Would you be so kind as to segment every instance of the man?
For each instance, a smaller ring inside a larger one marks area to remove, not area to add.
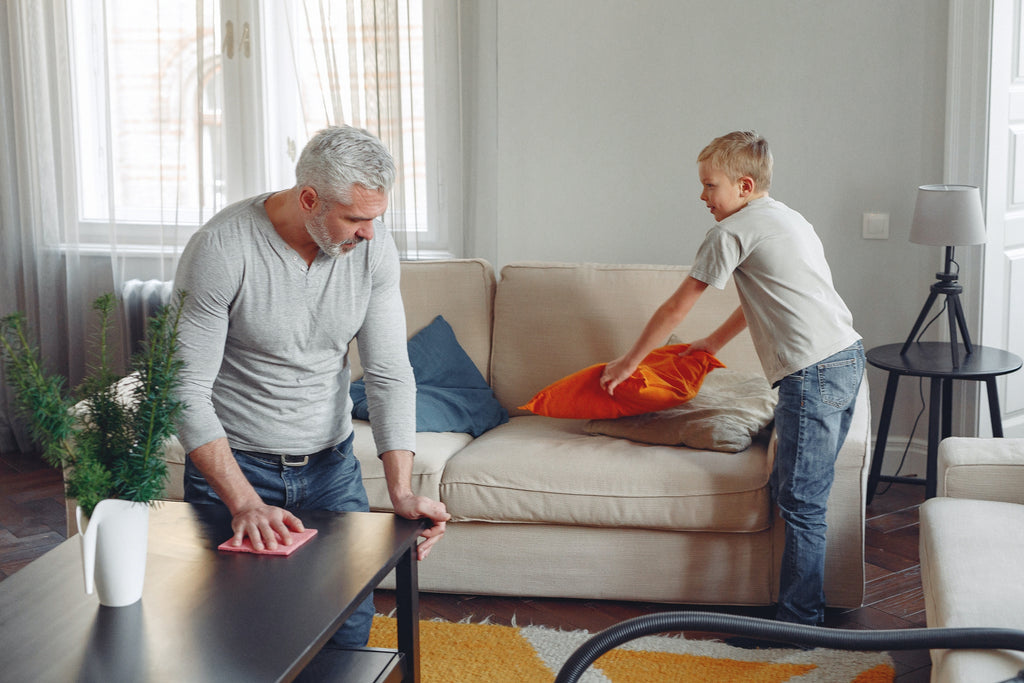
[[[395,171],[391,156],[379,140],[362,130],[344,126],[321,130],[305,147],[296,166],[297,183],[293,188],[241,201],[219,212],[187,243],[176,274],[175,288],[187,291],[180,329],[180,357],[184,362],[179,396],[187,405],[177,427],[186,452],[185,499],[191,502],[222,502],[232,512],[233,545],[248,537],[256,549],[289,545],[302,524],[290,509],[369,510],[358,461],[353,454],[348,347],[353,338],[357,340],[369,400],[372,428],[396,513],[407,518],[429,518],[435,524],[423,532],[417,555],[423,560],[443,533],[449,516],[443,504],[412,493],[411,475],[415,436],[415,383],[407,355],[404,311],[399,290],[399,259],[390,234],[375,234],[375,223],[385,211]],[[336,647],[360,647],[366,644],[373,613],[372,596],[332,639]]]

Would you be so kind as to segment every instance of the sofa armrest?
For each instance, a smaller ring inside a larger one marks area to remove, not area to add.
[[[862,382],[849,432],[835,464],[835,478],[829,499],[827,512],[828,540],[826,555],[826,597],[829,605],[840,607],[859,607],[863,602],[865,579],[864,568],[866,487],[870,465],[871,443],[871,414],[868,383],[866,375]]]
[[[941,496],[1018,503],[1024,503],[1024,438],[996,438],[953,437],[942,440],[938,449],[937,495]]]

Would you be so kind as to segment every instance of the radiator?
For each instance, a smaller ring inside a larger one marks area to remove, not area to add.
[[[121,294],[125,322],[124,329],[128,349],[131,354],[137,353],[144,338],[148,319],[170,302],[173,291],[173,281],[131,279],[123,284]]]

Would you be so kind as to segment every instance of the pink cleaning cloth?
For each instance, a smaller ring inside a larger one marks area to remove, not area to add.
[[[301,532],[291,531],[292,543],[286,546],[279,542],[277,549],[273,550],[266,549],[262,550],[256,550],[248,537],[244,538],[241,546],[234,546],[230,544],[231,538],[219,545],[218,550],[237,552],[246,552],[264,555],[279,555],[286,556],[291,554],[317,534],[317,529],[307,529]]]

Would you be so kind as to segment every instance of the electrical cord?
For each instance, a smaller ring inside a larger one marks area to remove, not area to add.
[[[674,611],[638,617],[621,622],[594,635],[577,648],[562,666],[554,683],[575,683],[595,660],[607,651],[642,636],[672,631],[701,631],[732,634],[771,641],[842,650],[990,649],[1024,650],[1024,631],[1001,628],[932,628],[867,631],[856,631],[783,623],[760,618],[691,611]],[[1024,682],[1024,670],[1017,676],[1001,683]]]
[[[920,408],[914,422],[900,461],[893,477],[898,477],[900,476],[921,418],[923,416],[926,406],[923,390],[923,377],[918,379],[919,389]],[[928,321],[915,339],[915,343],[920,342],[921,338],[930,326],[947,310],[948,300],[944,300],[942,305],[938,312]],[[885,488],[875,493],[875,495],[880,495],[886,493],[891,487],[894,481],[890,480],[886,484]],[[957,267],[956,273],[959,274],[959,265],[954,259],[950,262]]]
[[[925,411],[926,405],[923,390],[923,378],[919,378],[919,390],[920,408],[914,421],[910,435],[909,435],[898,466],[893,477],[898,477],[900,476],[920,421]],[[887,492],[893,484],[893,480],[889,480],[881,491],[877,491],[875,495],[881,495]]]

